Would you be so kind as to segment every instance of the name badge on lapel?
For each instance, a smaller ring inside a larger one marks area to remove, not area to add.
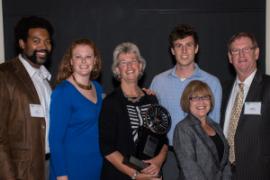
[[[261,102],[245,102],[244,114],[251,115],[261,115]]]
[[[39,104],[29,104],[30,108],[30,111],[31,117],[45,117],[44,114],[44,112],[42,106]]]

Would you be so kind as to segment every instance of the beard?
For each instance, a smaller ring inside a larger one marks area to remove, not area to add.
[[[40,50],[34,50],[32,54],[31,55],[24,53],[24,56],[28,59],[34,64],[38,65],[42,65],[46,62],[50,55],[50,52],[48,50],[44,49]],[[36,54],[39,52],[45,53],[45,56],[44,57],[40,57]]]

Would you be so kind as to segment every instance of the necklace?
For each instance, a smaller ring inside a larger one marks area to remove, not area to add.
[[[74,75],[71,75],[76,85],[79,85],[77,86],[85,90],[91,90],[92,89],[92,85],[90,82],[89,85],[85,85],[80,83],[75,79]]]
[[[140,100],[144,95],[144,93],[140,91],[138,96],[128,96],[128,95],[124,93],[124,92],[123,90],[124,97],[128,99],[127,100],[133,103],[139,102]]]

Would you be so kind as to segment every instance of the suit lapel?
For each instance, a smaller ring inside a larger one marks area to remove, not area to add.
[[[204,131],[202,128],[198,119],[192,115],[189,116],[191,116],[190,118],[194,125],[194,127],[193,125],[194,130],[200,138],[204,144],[205,144],[209,151],[212,155],[214,158],[216,165],[219,165],[219,160],[218,153],[216,147],[214,143],[210,138]]]
[[[257,90],[258,89],[260,88],[262,84],[261,85],[262,79],[262,75],[258,70],[255,75],[253,80],[249,89],[249,91],[246,98],[245,102],[257,100],[255,99],[258,99],[257,96],[260,95]]]
[[[218,135],[222,141],[224,146],[223,156],[221,160],[222,161],[217,161],[220,162],[221,166],[223,167],[225,163],[226,163],[228,159],[229,147],[227,143],[225,142],[228,141],[224,138],[226,137],[224,136],[221,128],[216,126],[214,123],[211,122],[213,121],[209,121],[209,122],[211,125],[215,130]]]
[[[262,99],[260,98],[261,94],[259,93],[262,86],[262,75],[260,71],[258,70],[255,75],[253,80],[251,84],[247,95],[239,118],[240,118],[238,123],[237,132],[239,128],[241,128],[245,122],[243,119],[244,118],[244,114],[245,102],[250,102]]]
[[[27,89],[27,91],[29,95],[35,102],[32,103],[36,103],[40,104],[40,101],[36,90],[31,78],[30,77],[28,73],[23,65],[17,57],[14,64],[15,70],[14,74],[15,73],[16,73],[18,77],[21,81],[22,83],[20,84],[24,87],[21,87]]]
[[[223,128],[224,127],[225,117],[226,111],[229,101],[230,95],[232,91],[234,83],[234,81],[230,81],[230,82],[221,83],[223,84],[223,96],[222,101],[221,116],[220,126]]]

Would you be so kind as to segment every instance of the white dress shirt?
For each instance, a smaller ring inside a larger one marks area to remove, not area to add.
[[[51,79],[51,75],[47,69],[46,70],[45,66],[41,65],[40,68],[35,68],[29,64],[29,62],[24,59],[20,53],[19,58],[19,59],[22,63],[23,64],[32,80],[37,92],[43,111],[46,124],[45,151],[46,153],[50,153],[48,141],[49,123],[49,111],[50,101],[51,91],[52,91],[48,81],[49,80]]]
[[[225,115],[224,129],[223,130],[225,136],[227,139],[228,133],[229,123],[230,121],[232,108],[233,108],[234,103],[238,90],[239,92],[239,88],[238,84],[241,83],[245,84],[244,85],[244,97],[243,101],[245,104],[245,100],[251,84],[253,80],[256,73],[257,69],[249,75],[244,81],[245,82],[241,82],[237,77],[234,83],[234,84],[229,100],[226,110]],[[244,104],[243,107],[244,109]]]

